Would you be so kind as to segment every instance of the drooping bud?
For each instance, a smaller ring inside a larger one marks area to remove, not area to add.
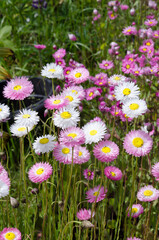
[[[19,203],[18,200],[12,197],[10,197],[10,203],[13,208],[18,208],[19,207]]]
[[[87,228],[93,228],[95,226],[89,221],[86,220],[82,221],[82,225],[81,223],[82,227]]]

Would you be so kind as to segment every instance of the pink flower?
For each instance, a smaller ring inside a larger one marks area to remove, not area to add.
[[[127,74],[131,73],[131,72],[135,65],[134,62],[126,61],[128,60],[123,60],[122,63],[122,71]]]
[[[69,103],[68,99],[63,97],[63,96],[58,95],[54,96],[54,95],[50,97],[45,100],[44,104],[45,108],[53,110],[54,109],[59,109],[64,107],[68,105]]]
[[[61,66],[63,69],[66,65],[66,64],[65,60],[61,58],[62,59],[56,58],[55,61],[56,64]]]
[[[136,218],[144,212],[144,209],[141,204],[133,204],[131,209],[128,208],[127,211],[128,209],[128,217],[130,217],[130,216],[134,218]]]
[[[108,178],[112,180],[117,181],[121,179],[122,177],[122,173],[120,169],[116,167],[112,166],[109,166],[104,169],[104,173],[106,176]]]
[[[81,164],[89,161],[90,157],[90,153],[89,152],[86,148],[86,147],[79,146],[75,146],[74,149],[74,162],[77,164]]]
[[[83,130],[77,127],[70,127],[66,129],[61,131],[60,134],[59,140],[61,144],[68,145],[70,147],[74,147],[76,145],[81,145],[85,143],[85,138]]]
[[[108,17],[112,20],[116,19],[118,15],[116,15],[118,14],[114,15],[113,11],[108,11]]]
[[[134,237],[133,238],[131,237],[126,239],[129,240],[142,240],[142,239]]]
[[[103,185],[100,189],[100,185],[97,186],[92,189],[89,189],[86,193],[87,197],[86,195],[86,198],[90,203],[97,202],[101,201],[106,197],[107,189],[104,189]]]
[[[75,84],[79,84],[86,81],[87,79],[88,81],[89,76],[89,72],[86,68],[80,67],[78,68],[76,68],[72,70],[71,71],[69,75],[69,81],[70,79],[72,83]]]
[[[137,32],[136,27],[129,26],[129,27],[124,28],[122,32],[124,35],[137,35]]]
[[[21,232],[16,228],[5,228],[1,231],[0,235],[0,239],[3,240],[13,240],[11,239],[17,240],[19,240],[23,239],[21,237]]]
[[[148,202],[153,201],[159,198],[159,190],[155,189],[153,186],[149,185],[147,186],[145,186],[140,189],[137,194],[137,199],[139,199],[141,201]]]
[[[89,88],[85,90],[86,92],[86,100],[88,101],[94,99],[96,97],[101,95],[100,90],[99,89],[95,87],[90,87],[92,88]]]
[[[56,59],[58,58],[59,59],[63,58],[66,54],[66,50],[62,48],[58,49],[52,56]]]
[[[152,172],[151,170],[152,175],[156,178],[156,181],[159,181],[159,162],[157,162],[152,168]]]
[[[103,59],[102,63],[99,63],[99,67],[102,69],[106,69],[104,70],[110,69],[114,67],[114,65],[112,61],[104,60]]]
[[[93,180],[94,176],[94,172],[92,172],[92,171],[88,169],[84,169],[83,174],[85,178],[85,179],[89,180]]]
[[[153,32],[153,38],[158,39],[159,37],[159,30],[157,30]]]
[[[75,35],[73,34],[68,34],[69,39],[72,41],[76,41],[77,39]]]
[[[37,44],[39,45],[34,45],[35,48],[39,50],[45,49],[46,47],[47,46],[43,45]]]
[[[130,14],[132,17],[135,13],[135,9],[133,8],[131,9],[130,10]]]
[[[82,209],[78,211],[77,214],[77,218],[80,220],[87,220],[91,218],[91,209],[87,210],[86,209]],[[94,217],[95,213],[94,211],[92,214],[92,217]]]
[[[28,176],[30,180],[31,181],[35,183],[41,183],[49,178],[52,174],[52,167],[49,163],[45,163],[42,162],[38,163],[37,163],[32,166],[28,173]]]
[[[23,100],[30,95],[33,91],[33,85],[30,80],[29,82],[27,77],[15,77],[15,79],[10,79],[12,80],[7,82],[7,86],[4,87],[3,93],[4,97],[5,97],[12,100]]]
[[[143,23],[147,26],[151,26],[150,27],[157,25],[158,21],[155,19],[149,19],[151,20],[147,20]]]
[[[121,4],[120,6],[121,10],[126,10],[130,7],[127,5],[123,5]]]

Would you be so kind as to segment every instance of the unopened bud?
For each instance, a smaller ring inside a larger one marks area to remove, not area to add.
[[[14,199],[16,198],[10,197],[10,202],[12,207],[14,208],[18,208],[19,207],[19,203],[18,200]]]
[[[87,228],[93,228],[95,226],[89,221],[86,220],[82,221],[82,225],[81,223],[82,227]]]
[[[31,193],[35,195],[39,193],[39,190],[37,188],[33,188],[31,191]]]

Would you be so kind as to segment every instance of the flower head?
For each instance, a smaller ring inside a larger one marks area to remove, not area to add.
[[[10,113],[10,110],[8,106],[4,104],[0,104],[0,122],[5,120],[9,117]]]
[[[77,67],[79,68],[76,68],[72,70],[71,71],[69,75],[69,80],[74,84],[79,84],[86,81],[87,79],[88,81],[89,76],[89,72],[86,68],[82,67]]]
[[[85,209],[80,209],[77,213],[77,218],[80,220],[87,220],[91,218],[91,209],[88,210],[84,208]],[[94,211],[92,214],[92,217],[94,217],[95,213]]]
[[[106,188],[105,190],[103,186],[100,187],[100,185],[97,186],[92,189],[89,189],[86,193],[87,197],[86,195],[86,198],[90,203],[102,201],[106,196],[107,190]]]
[[[144,209],[141,204],[133,204],[131,208],[132,209],[128,209],[128,214],[129,218],[130,216],[134,218],[136,218],[145,211],[144,210]]]
[[[129,26],[129,27],[124,28],[122,32],[124,35],[137,35],[137,32],[136,27]]]
[[[75,146],[76,145],[80,145],[85,143],[85,138],[83,130],[77,127],[71,127],[69,128],[68,128],[60,132],[60,136],[59,139],[60,143],[65,144],[71,147]]]
[[[109,166],[104,169],[104,173],[106,176],[108,178],[112,180],[117,181],[121,179],[122,177],[122,173],[120,169],[116,167],[112,166]]]
[[[94,176],[94,172],[92,172],[92,171],[88,169],[84,169],[83,174],[85,178],[85,179],[89,180],[93,180]]]
[[[117,86],[116,86],[114,91],[115,97],[117,100],[118,101],[124,102],[126,100],[132,98],[137,98],[139,95],[140,94],[139,87],[132,82],[126,82],[122,83]]]
[[[102,63],[99,63],[99,67],[102,69],[106,69],[104,70],[110,69],[114,67],[114,65],[112,61],[104,60],[103,59]]]
[[[49,178],[52,174],[52,167],[49,163],[45,163],[41,162],[40,163],[36,163],[36,164],[32,166],[28,173],[28,176],[30,180],[31,181],[35,183],[41,183]]]
[[[29,131],[30,132],[32,130],[33,126],[26,127],[25,125],[22,125],[15,123],[11,125],[10,130],[13,136],[21,137],[27,135]]]
[[[53,55],[53,57],[56,59],[60,58],[59,59],[63,58],[66,54],[66,50],[62,48],[58,49]]]
[[[156,178],[156,181],[159,181],[159,162],[157,162],[152,168],[152,172],[151,170],[152,175]]]
[[[44,66],[41,72],[41,75],[45,77],[53,79],[52,78],[62,79],[64,78],[63,73],[63,68],[61,66],[57,65],[54,63],[50,63],[49,65],[49,63],[45,66]]]
[[[19,240],[23,239],[21,237],[21,232],[16,228],[4,228],[0,233],[0,239],[3,240]]]
[[[45,108],[53,110],[54,109],[59,109],[64,107],[68,105],[69,101],[66,97],[65,99],[64,96],[58,95],[54,96],[54,95],[50,97],[45,100],[44,104]]]
[[[126,81],[126,77],[122,75],[114,75],[108,78],[108,84],[112,86],[116,86]]]
[[[22,125],[26,127],[33,127],[35,124],[36,126],[39,121],[39,119],[38,112],[34,111],[30,109],[22,109],[24,110],[20,111],[20,113],[15,116],[15,120],[16,124]]]
[[[33,149],[34,149],[36,153],[47,153],[53,150],[57,142],[55,141],[55,137],[50,135],[44,135],[44,136],[36,138],[36,139],[33,144]]]
[[[35,48],[39,50],[45,49],[47,47],[44,45],[38,44],[33,46],[35,47]]]
[[[140,189],[137,194],[137,198],[141,201],[148,202],[153,201],[159,198],[159,190],[155,189],[153,186],[149,185],[147,186],[145,186]]]
[[[146,113],[147,109],[147,106],[145,101],[141,99],[135,98],[131,98],[133,99],[128,99],[123,102],[122,110],[124,114],[127,114],[125,115],[131,118],[137,118],[138,116],[143,114]]]

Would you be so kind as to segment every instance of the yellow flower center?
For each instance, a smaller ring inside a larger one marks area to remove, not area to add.
[[[109,15],[112,17],[114,17],[114,14]]]
[[[75,76],[77,78],[79,78],[83,75],[80,73],[76,73]]]
[[[64,119],[68,119],[71,118],[71,114],[68,112],[63,112],[59,115]]]
[[[73,101],[73,97],[71,96],[66,96],[65,99],[67,98],[71,103]]]
[[[134,59],[133,58],[129,58],[130,61],[134,61]]]
[[[113,177],[115,177],[117,175],[113,172],[110,172]]]
[[[145,48],[143,48],[143,51],[147,51],[147,49]]]
[[[93,136],[97,134],[97,131],[95,130],[91,130],[90,132],[91,133],[89,134]]]
[[[147,42],[146,45],[149,46],[152,44],[149,42]]]
[[[78,156],[82,156],[82,152],[80,151],[79,150]]]
[[[71,71],[66,71],[66,74],[69,74],[70,72]]]
[[[66,136],[70,137],[74,138],[73,139],[78,135],[75,133],[70,133]]]
[[[104,83],[102,82],[98,83],[101,85]]]
[[[50,141],[49,140],[48,138],[42,138],[42,140],[41,138],[39,142],[42,144],[46,144]]]
[[[115,115],[118,115],[119,113],[120,112],[115,112]]]
[[[8,232],[5,236],[5,237],[7,240],[11,240],[15,239],[16,235],[12,232]]]
[[[134,146],[138,148],[143,146],[144,142],[142,138],[138,137],[134,138],[132,143],[133,143]]]
[[[70,149],[68,148],[63,148],[62,151],[63,154],[68,154],[70,151]]]
[[[112,150],[108,147],[104,147],[100,150],[104,153],[108,153]]]
[[[21,89],[22,87],[20,85],[16,85],[16,87],[15,85],[13,89],[17,91]]]
[[[133,104],[130,104],[129,108],[132,110],[137,110],[139,107],[139,105],[135,103],[131,103]]]
[[[30,118],[31,115],[27,114],[24,114],[22,117],[26,119],[26,118]]]
[[[108,64],[103,65],[106,66],[108,66]]]
[[[44,169],[43,168],[39,168],[36,172],[39,176],[40,175],[44,172]]]
[[[136,71],[134,72],[138,74],[139,72],[140,71]]]
[[[138,209],[136,208],[132,208],[132,212],[131,210],[132,213],[137,213],[138,211]]]
[[[153,191],[151,190],[145,190],[143,194],[146,196],[152,196],[153,195]]]
[[[130,32],[131,30],[132,29],[128,29],[127,32]]]
[[[2,111],[1,107],[0,110],[1,111]]]
[[[54,104],[58,104],[62,101],[60,100],[56,99],[58,100],[54,100],[53,103]]]
[[[93,92],[90,92],[89,96],[92,96],[93,94]]]
[[[120,80],[120,77],[116,76],[114,79],[117,81]]]
[[[77,94],[78,92],[76,90],[72,90],[72,94],[73,93]]]
[[[158,34],[155,34],[155,36],[159,36]]]
[[[129,95],[131,92],[132,91],[128,88],[125,88],[123,91],[124,96],[125,95]]]
[[[126,64],[126,68],[129,69],[130,67],[129,63],[127,66]]]
[[[87,175],[90,176],[91,176],[91,172],[88,172]]]
[[[150,24],[154,23],[150,21],[149,24]]]
[[[98,190],[97,192],[94,192],[93,194],[94,196],[98,196],[99,194]]]
[[[53,73],[57,70],[54,69],[50,69],[48,70]]]
[[[25,131],[26,129],[26,127],[22,127],[18,128],[18,131]]]

